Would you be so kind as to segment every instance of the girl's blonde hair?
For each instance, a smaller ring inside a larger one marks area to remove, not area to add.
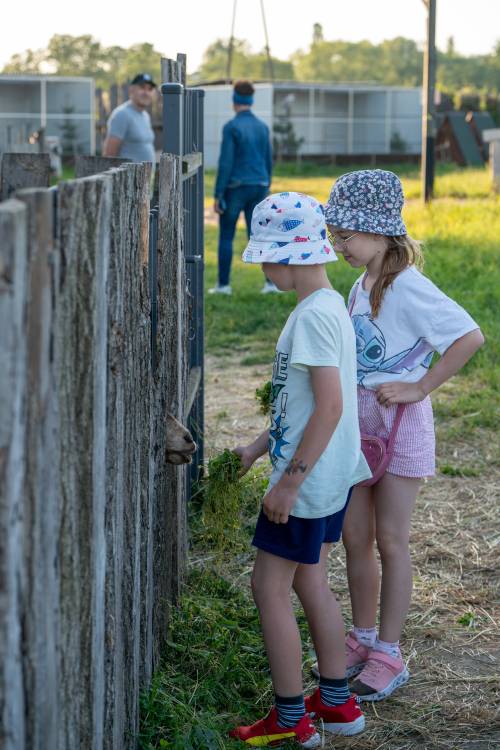
[[[407,235],[402,235],[398,236],[386,236],[388,244],[382,264],[381,272],[377,280],[371,289],[369,298],[372,315],[375,319],[379,313],[386,290],[393,282],[398,274],[410,266],[415,265],[420,271],[423,267],[424,261],[421,245],[423,244]]]

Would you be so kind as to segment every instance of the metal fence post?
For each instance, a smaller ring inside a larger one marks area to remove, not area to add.
[[[179,83],[166,83],[162,85],[161,90],[163,97],[163,150],[164,152],[182,156],[184,153],[184,106],[183,102],[184,98],[184,87]]]
[[[203,468],[204,452],[204,395],[203,391],[204,331],[204,267],[203,263],[204,229],[204,180],[202,156],[203,150],[203,104],[204,90],[190,89],[177,82],[163,84],[161,88],[163,99],[163,151],[183,157],[183,168],[182,181],[184,258],[186,265],[186,275],[189,319],[188,330],[188,365],[189,375],[188,388],[187,425],[195,438],[198,448],[190,468],[187,494],[190,498],[193,486],[199,479]],[[168,64],[165,73],[170,76]]]
[[[201,368],[201,377],[196,406],[196,416],[198,424],[199,462],[198,466],[192,468],[192,480],[197,481],[204,463],[204,324],[204,171],[202,167],[196,174],[194,190],[195,218],[195,238],[196,255],[201,257],[195,265],[196,285],[196,297],[194,301],[196,308],[195,364]],[[192,91],[194,113],[194,145],[197,151],[203,152],[204,142],[203,119],[204,101],[204,90],[198,89]]]

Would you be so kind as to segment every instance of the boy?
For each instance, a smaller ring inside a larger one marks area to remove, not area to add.
[[[361,451],[357,414],[355,337],[342,297],[332,289],[324,265],[337,259],[328,241],[323,210],[316,200],[301,193],[283,193],[266,198],[253,210],[251,238],[243,255],[244,262],[261,263],[265,274],[283,291],[295,290],[299,302],[288,319],[277,344],[272,383],[271,427],[248,446],[235,448],[246,470],[268,449],[273,469],[253,540],[257,552],[251,585],[259,613],[275,691],[275,705],[268,716],[252,725],[234,729],[230,734],[253,746],[265,746],[290,738],[307,748],[317,747],[321,740],[310,718],[321,718],[327,731],[350,736],[364,729],[364,717],[348,689],[345,673],[344,630],[340,609],[327,583],[326,564],[331,543],[339,540],[351,486],[371,475]],[[304,701],[301,666],[301,641],[290,598],[292,587],[303,605],[317,654],[320,673],[320,688]]]

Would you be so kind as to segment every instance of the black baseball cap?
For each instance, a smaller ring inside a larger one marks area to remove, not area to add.
[[[154,87],[156,87],[156,83],[153,81],[152,76],[148,73],[138,73],[131,82],[131,85],[146,83],[150,84]]]

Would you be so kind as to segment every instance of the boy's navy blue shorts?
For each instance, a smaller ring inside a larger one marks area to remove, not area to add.
[[[289,516],[287,524],[279,524],[269,521],[261,509],[252,542],[253,546],[280,557],[304,564],[317,564],[320,558],[321,544],[326,543],[338,542],[341,536],[343,522],[346,510],[352,493],[352,488],[348,494],[345,506],[339,511],[324,517],[311,519]]]

